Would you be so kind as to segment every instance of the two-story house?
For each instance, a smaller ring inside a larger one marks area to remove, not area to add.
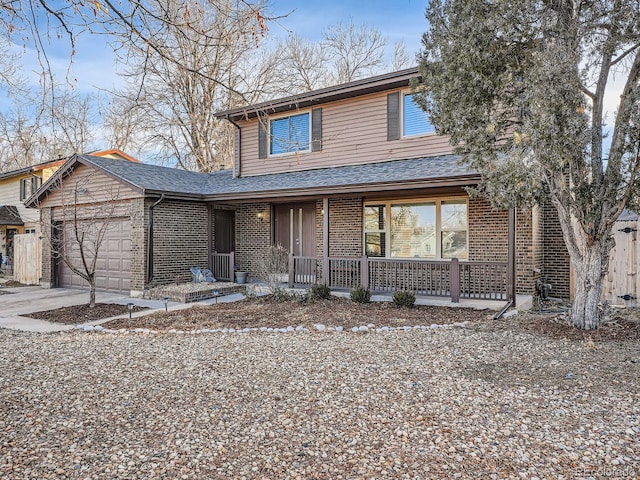
[[[16,234],[29,233],[35,233],[39,227],[39,211],[26,208],[23,202],[30,197],[67,159],[59,159],[11,171],[0,173],[0,253],[5,263],[11,263],[13,256],[13,239]]]
[[[139,294],[151,285],[173,282],[194,266],[209,266],[219,278],[233,278],[233,267],[255,273],[257,261],[271,245],[281,244],[290,252],[289,283],[294,284],[326,283],[333,288],[350,288],[363,284],[374,291],[413,290],[425,295],[505,299],[514,291],[531,294],[540,271],[554,286],[554,295],[569,297],[569,267],[559,227],[551,209],[543,205],[527,212],[494,211],[484,199],[469,197],[464,187],[477,185],[481,176],[460,163],[446,138],[436,135],[428,117],[413,101],[409,82],[418,76],[417,67],[251,106],[221,112],[216,115],[237,127],[234,169],[206,174],[76,155],[55,175],[65,183],[85,175],[89,180],[88,190],[98,191],[115,182],[120,185],[120,200],[128,203],[120,221],[127,226],[118,230],[131,241],[117,255],[126,257],[129,268],[121,274],[127,279],[110,283]],[[64,188],[52,190],[53,178],[30,201],[41,206],[44,219],[58,219]],[[42,277],[49,285],[66,284],[55,281],[55,264]]]

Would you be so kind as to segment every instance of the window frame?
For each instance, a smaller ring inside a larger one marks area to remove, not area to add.
[[[370,256],[370,258],[376,258],[394,260],[446,261],[451,261],[451,258],[442,258],[442,203],[449,201],[463,201],[466,207],[466,238],[467,254],[465,258],[457,257],[460,260],[469,261],[469,198],[465,196],[455,195],[450,196],[426,197],[422,197],[407,199],[392,199],[368,200],[363,203],[362,240],[362,251],[364,255],[369,257],[366,253],[366,234],[379,232],[383,233],[386,239],[385,246],[385,251],[383,256]],[[430,204],[435,204],[436,213],[435,211],[436,225],[435,229],[436,241],[436,252],[434,257],[399,257],[391,256],[392,242],[392,233],[391,229],[392,217],[391,207],[401,205],[421,205]],[[365,218],[366,207],[384,206],[384,218],[385,222],[383,230],[367,230]]]
[[[409,96],[413,96],[415,94],[410,90],[400,90],[399,108],[400,138],[405,139],[409,139],[427,136],[431,136],[436,135],[435,126],[431,122],[429,118],[430,131],[407,135],[405,132],[405,97],[409,95]],[[427,116],[428,118],[428,113],[424,112]]]
[[[19,192],[20,201],[24,201],[33,195],[38,189],[42,184],[42,178],[36,175],[31,175],[33,176],[25,177],[20,179]]]
[[[307,153],[312,151],[312,145],[313,141],[312,136],[313,132],[312,131],[312,110],[304,110],[294,113],[288,112],[283,114],[271,116],[268,119],[267,142],[266,148],[267,152],[267,157],[278,157],[303,153]],[[295,150],[278,153],[272,153],[272,149],[273,137],[271,133],[272,126],[272,122],[286,118],[289,118],[302,115],[306,115],[308,119],[308,142],[307,149],[303,150]]]

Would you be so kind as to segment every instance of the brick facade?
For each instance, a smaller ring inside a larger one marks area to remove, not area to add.
[[[131,245],[130,268],[130,287],[132,292],[141,292],[144,290],[146,281],[146,268],[147,264],[146,251],[147,251],[148,207],[153,202],[139,198],[131,201],[130,208],[131,230]]]
[[[251,204],[239,204],[236,208],[236,232],[235,243],[236,247],[235,256],[237,270],[249,272],[250,278],[256,276],[258,272],[257,262],[267,251],[269,247],[273,245],[272,228],[272,213],[271,204],[267,203],[255,203]],[[259,218],[259,213],[262,218]]]
[[[215,236],[212,213],[215,208],[235,210],[235,253],[236,269],[249,272],[250,277],[256,278],[258,261],[273,243],[272,206],[269,202],[209,206],[201,202],[163,201],[154,207],[153,274],[152,286],[172,283],[178,280],[190,279],[190,266],[208,267],[209,263],[208,253]],[[553,286],[553,295],[565,298],[569,296],[569,262],[554,207],[548,204],[527,212],[517,211],[516,218],[517,293],[532,294],[536,277],[542,274]],[[480,199],[469,199],[468,209],[469,227],[469,261],[507,261],[508,235],[508,213],[504,210],[493,210],[487,201]],[[329,198],[329,256],[360,257],[363,253],[363,197],[358,197]],[[156,200],[131,199],[130,209],[131,223],[131,292],[140,292],[146,288],[149,216],[149,208]],[[316,220],[315,225],[316,255],[321,258],[323,251],[323,200],[318,198],[315,202]],[[43,248],[42,286],[52,286],[53,276],[50,248]],[[51,209],[43,208],[41,213],[44,223],[51,215]]]
[[[337,198],[329,200],[329,232],[329,256],[363,256],[363,198]]]
[[[43,236],[42,255],[41,259],[42,263],[40,284],[44,288],[53,288],[53,269],[54,265],[50,242],[52,214],[52,209],[48,207],[44,207],[40,209],[41,224],[43,231]],[[48,229],[45,233],[44,229]]]
[[[543,202],[540,208],[540,212],[542,256],[543,257],[541,273],[547,283],[552,285],[551,296],[566,299],[570,298],[570,275],[571,275],[569,254],[565,244],[561,228],[555,207],[550,202]]]
[[[508,211],[493,209],[487,200],[479,198],[471,198],[469,202],[469,260],[476,261],[508,261]],[[539,267],[539,260],[536,256],[533,226],[533,214],[531,210],[527,211],[517,210],[516,215],[516,293],[529,295],[533,293],[534,283],[534,269]]]
[[[153,277],[151,285],[159,285],[191,279],[190,267],[207,267],[209,263],[208,254],[208,206],[203,203],[180,201],[164,201],[155,206],[153,213]],[[148,224],[148,201],[145,210],[144,216]],[[143,263],[138,256],[137,269]],[[136,230],[136,235],[140,235],[140,231]]]

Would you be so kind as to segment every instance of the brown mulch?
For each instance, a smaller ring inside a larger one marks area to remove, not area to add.
[[[128,309],[127,305],[98,303],[92,308],[85,304],[59,308],[52,310],[31,313],[25,316],[32,318],[44,320],[56,323],[67,324],[81,324],[128,313]],[[136,312],[149,309],[145,307],[134,306],[132,312]]]
[[[310,328],[319,323],[329,326],[342,326],[346,329],[355,326],[373,324],[377,326],[404,326],[441,324],[468,321],[475,322],[485,320],[494,312],[462,308],[458,308],[417,306],[413,308],[398,308],[389,303],[374,302],[367,304],[359,304],[343,299],[335,299],[301,303],[294,301],[277,302],[262,298],[230,303],[222,303],[205,306],[197,306],[184,310],[169,312],[159,312],[135,319],[117,319],[103,325],[107,328],[117,329],[124,328],[146,328],[160,330],[170,329],[185,330],[197,328],[244,328],[263,327],[282,328],[302,325]]]
[[[599,343],[612,341],[631,340],[640,340],[640,311],[636,309],[620,309],[611,313],[598,329],[586,331],[576,328],[562,315],[543,315],[527,314],[529,320],[522,323],[525,329],[542,335],[554,338],[560,338],[572,341],[583,341]]]

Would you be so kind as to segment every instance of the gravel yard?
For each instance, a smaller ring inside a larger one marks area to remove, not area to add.
[[[15,479],[79,478],[92,479],[183,478],[187,479],[372,478],[444,479],[513,478],[637,478],[640,474],[640,342],[636,340],[596,342],[547,335],[534,329],[514,327],[517,319],[471,323],[468,327],[375,333],[329,332],[205,334],[113,334],[77,332],[46,335],[0,331],[0,478]]]

